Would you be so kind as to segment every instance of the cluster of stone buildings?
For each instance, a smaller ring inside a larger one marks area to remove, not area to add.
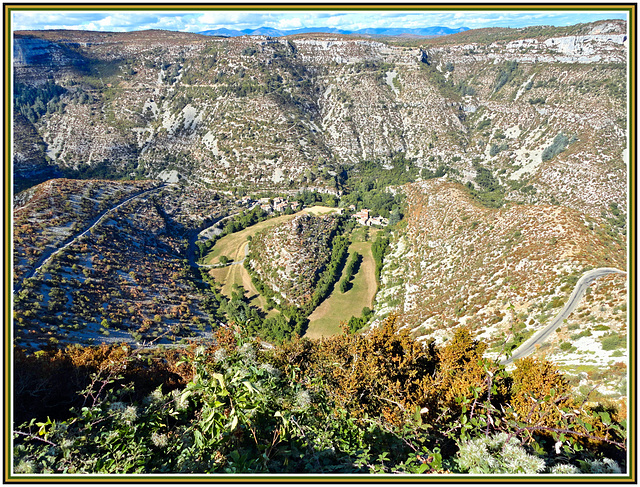
[[[388,225],[388,219],[380,216],[374,217],[369,215],[369,209],[363,209],[353,214],[352,217],[356,219],[358,223],[362,225],[369,226],[375,225],[384,226]],[[351,205],[349,209],[355,210],[355,206]]]
[[[268,198],[259,198],[258,203],[263,210],[270,213],[275,211],[278,212],[282,212],[290,207],[293,211],[297,211],[300,207],[300,203],[297,201],[289,202],[287,198],[277,197],[272,199]]]

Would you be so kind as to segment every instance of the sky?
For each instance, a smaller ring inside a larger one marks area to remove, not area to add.
[[[350,12],[345,10],[319,11],[294,11],[278,12],[273,10],[253,11],[230,10],[168,11],[161,12],[147,11],[93,11],[89,12],[40,10],[36,11],[21,11],[17,4],[12,12],[12,30],[66,29],[122,32],[135,30],[158,29],[188,32],[197,32],[222,28],[241,30],[262,27],[269,27],[281,30],[291,30],[306,27],[328,27],[346,30],[383,27],[396,27],[415,28],[437,26],[453,28],[466,27],[470,28],[499,27],[516,28],[537,25],[564,26],[606,19],[626,19],[626,12],[614,11],[495,11],[463,11],[459,9],[450,11],[370,11]]]

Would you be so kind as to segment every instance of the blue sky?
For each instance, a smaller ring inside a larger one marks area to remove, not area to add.
[[[368,11],[353,12],[336,10],[332,11],[239,11],[206,10],[186,12],[120,11],[66,12],[41,10],[35,11],[20,11],[16,8],[12,13],[12,30],[57,29],[72,29],[122,32],[149,29],[160,29],[191,32],[220,28],[243,30],[265,26],[283,30],[288,30],[306,27],[330,27],[348,30],[381,27],[400,27],[415,28],[432,26],[481,28],[486,27],[508,27],[515,28],[536,25],[564,26],[604,19],[626,19],[626,13],[612,10],[608,12],[582,11],[480,11],[466,12],[459,9],[450,11]]]

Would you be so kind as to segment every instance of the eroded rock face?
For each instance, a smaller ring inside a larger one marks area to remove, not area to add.
[[[21,114],[18,112],[14,114],[13,127],[14,127],[13,152],[13,165],[14,173],[20,177],[24,178],[33,177],[46,172],[54,170],[54,167],[47,163],[46,154],[46,145],[42,140],[32,124]]]
[[[535,185],[535,195],[514,189],[511,197],[530,203],[551,203],[550,194],[562,203],[598,216],[603,203],[615,202],[624,208],[626,153],[626,23],[606,22],[580,28],[577,35],[561,35],[562,30],[549,28],[543,34],[497,40],[467,33],[426,41],[422,47],[405,47],[335,35],[311,35],[277,39],[261,36],[225,39],[181,33],[156,31],[129,33],[33,32],[16,34],[16,82],[38,87],[53,82],[65,88],[55,111],[45,101],[46,112],[33,121],[32,128],[18,124],[16,135],[43,149],[53,167],[90,172],[99,166],[123,177],[155,177],[177,171],[187,180],[224,189],[277,190],[305,187],[337,189],[334,174],[343,166],[369,159],[388,161],[399,151],[428,171],[445,165],[464,183],[475,178],[479,165],[491,168],[506,188],[514,181]],[[578,139],[558,157],[543,161],[541,155],[559,133]],[[43,153],[21,146],[15,163],[36,167]]]
[[[17,68],[35,65],[56,67],[60,67],[71,64],[72,59],[66,54],[66,50],[60,44],[43,39],[28,37],[16,36],[14,40],[13,59],[14,67]]]

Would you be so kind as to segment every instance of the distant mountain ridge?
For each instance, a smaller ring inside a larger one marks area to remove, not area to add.
[[[453,34],[461,32],[468,31],[468,27],[451,28],[439,26],[432,26],[430,27],[409,29],[407,28],[371,28],[361,29],[354,31],[322,27],[318,27],[304,28],[292,30],[282,30],[266,27],[260,27],[256,29],[233,30],[224,28],[202,31],[198,34],[216,36],[220,36],[235,37],[247,35],[265,35],[273,37],[278,37],[298,34],[311,33],[325,33],[347,35],[390,36],[439,36]]]

